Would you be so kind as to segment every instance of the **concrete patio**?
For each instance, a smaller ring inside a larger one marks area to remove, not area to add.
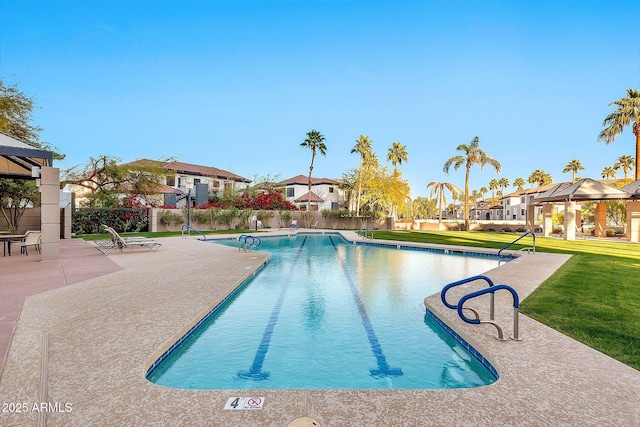
[[[266,262],[268,255],[200,242],[194,239],[164,238],[159,252],[139,250],[105,256],[82,240],[62,240],[60,261],[39,262],[37,254],[11,256],[0,259],[1,282],[0,287],[0,357],[12,341],[0,376],[0,426],[176,425],[249,426],[284,426],[301,417],[310,417],[323,426],[505,426],[603,426],[640,425],[640,373],[525,316],[520,317],[521,342],[495,340],[495,328],[489,325],[474,326],[463,323],[452,310],[445,309],[437,295],[426,298],[425,303],[441,319],[476,348],[496,367],[501,377],[493,385],[471,389],[437,390],[246,390],[203,391],[168,389],[146,381],[145,371],[167,348],[224,296]],[[514,286],[523,299],[569,258],[565,255],[539,254],[522,256],[487,273],[494,281]],[[266,398],[262,410],[223,410],[229,397],[254,395]],[[509,294],[497,296],[497,319],[510,336],[513,315]],[[486,300],[470,305],[486,313]],[[345,232],[347,238],[356,239],[355,233]]]

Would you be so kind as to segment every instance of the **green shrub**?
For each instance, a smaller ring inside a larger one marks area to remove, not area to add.
[[[181,213],[175,212],[171,210],[164,210],[160,215],[160,220],[161,224],[168,226],[173,225],[177,225],[183,223],[185,219]]]

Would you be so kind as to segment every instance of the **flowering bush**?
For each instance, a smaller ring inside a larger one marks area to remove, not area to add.
[[[253,196],[246,192],[243,193],[233,201],[209,202],[203,205],[199,206],[199,208],[208,208],[210,207],[226,209],[231,207],[239,209],[270,210],[297,210],[296,206],[285,199],[282,193],[278,191],[266,191]]]

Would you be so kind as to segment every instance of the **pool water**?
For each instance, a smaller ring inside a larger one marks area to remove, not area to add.
[[[447,283],[484,272],[498,265],[498,258],[460,256],[350,244],[337,235],[299,234],[291,237],[265,238],[258,250],[272,253],[268,265],[234,296],[217,309],[213,314],[148,375],[150,382],[170,387],[192,389],[403,389],[475,387],[495,383],[496,377],[428,316],[423,303],[425,297],[439,291]]]

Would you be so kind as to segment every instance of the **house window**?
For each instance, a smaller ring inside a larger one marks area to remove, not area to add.
[[[290,187],[286,189],[286,197],[294,197],[294,188],[292,187]]]
[[[509,205],[510,205],[510,199],[507,199],[506,204]]]
[[[194,184],[197,184],[201,182],[201,179],[195,178],[194,180]]]
[[[523,195],[520,199],[520,203],[525,203],[525,198]]]
[[[525,216],[525,209],[521,209],[521,215],[524,216]]]
[[[333,187],[329,187],[329,193],[334,193],[334,188]]]
[[[182,185],[182,178],[178,176],[177,179],[177,187],[181,187]]]
[[[166,184],[169,186],[175,186],[175,176],[167,176],[166,179]]]

